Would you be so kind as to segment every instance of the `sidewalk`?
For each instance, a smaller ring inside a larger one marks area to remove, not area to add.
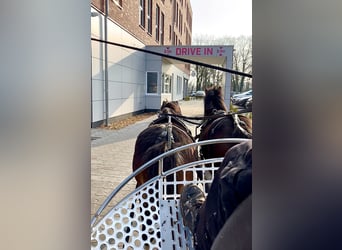
[[[140,132],[146,128],[150,122],[154,120],[157,116],[152,116],[152,117],[128,126],[119,130],[95,129],[91,129],[91,135],[92,139],[91,146],[91,216],[93,216],[96,211],[111,192],[128,176],[132,173],[132,161],[136,139]],[[184,116],[203,116],[203,100],[192,100],[190,101],[180,101],[180,105]],[[115,204],[121,200],[126,195],[135,189],[135,179],[124,188],[123,192],[113,199],[111,205]],[[188,124],[193,133],[195,136],[195,127]],[[109,206],[104,212],[111,208],[113,206]]]

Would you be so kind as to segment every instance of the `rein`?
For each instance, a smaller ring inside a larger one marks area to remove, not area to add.
[[[206,116],[196,116],[192,117],[180,115],[172,114],[159,114],[160,117],[164,117],[163,116],[167,117],[169,116],[179,118],[189,123],[200,126],[201,125],[207,120],[214,119],[231,115],[247,113],[251,112],[250,108],[245,110],[243,110],[235,112],[230,112],[221,114],[217,114]],[[198,123],[191,120],[197,120],[202,121]]]
[[[160,113],[158,117],[168,117],[169,120],[172,116],[173,117],[177,119],[182,119],[182,120],[191,124],[197,125],[196,128],[196,134],[194,138],[195,139],[199,137],[199,134],[197,134],[197,129],[202,126],[209,120],[216,120],[214,119],[225,117],[232,116],[234,121],[235,126],[248,138],[251,138],[251,134],[247,131],[241,126],[240,122],[243,122],[238,118],[238,114],[248,113],[251,112],[251,109],[240,110],[242,111],[232,112],[227,112],[229,113],[223,112],[219,112],[219,113],[208,116],[202,116],[192,117],[180,115]],[[191,120],[200,120],[200,122],[195,122]]]
[[[169,115],[168,120],[167,126],[168,138],[168,144],[167,151],[171,149],[172,147],[172,142],[174,142],[172,131],[172,125],[171,118]]]

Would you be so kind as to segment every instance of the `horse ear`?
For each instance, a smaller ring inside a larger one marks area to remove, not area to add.
[[[161,109],[164,108],[167,103],[167,100],[164,100],[161,106]]]
[[[221,96],[222,96],[222,87],[220,86],[217,87],[218,95]]]

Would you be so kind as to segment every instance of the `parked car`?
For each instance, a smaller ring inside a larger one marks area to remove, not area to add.
[[[233,95],[231,98],[232,104],[239,106],[245,106],[247,100],[252,97],[252,90],[248,90],[248,91]]]
[[[190,94],[191,97],[195,97],[196,95],[196,91],[192,91]]]
[[[253,103],[252,97],[251,97],[247,99],[245,103],[245,108],[248,110],[252,110],[252,101]]]
[[[205,95],[205,91],[196,91],[195,96],[198,97],[204,97]]]

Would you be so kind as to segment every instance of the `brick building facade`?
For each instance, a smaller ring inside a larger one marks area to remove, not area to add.
[[[187,87],[190,71],[190,65],[182,63],[173,63],[163,58],[150,56],[144,53],[104,44],[96,41],[92,41],[92,118],[92,128],[100,125],[134,113],[158,109],[163,99],[174,100],[181,100],[187,91]],[[108,41],[114,42],[141,48],[149,46],[172,46],[191,45],[192,29],[192,12],[190,0],[91,0],[91,36],[104,41],[106,32]],[[108,17],[106,20],[106,7],[108,3]]]
[[[192,36],[192,12],[190,0],[129,0],[108,0],[109,9],[108,12],[108,17],[123,28],[147,45],[190,45]],[[92,6],[94,7],[103,13],[105,13],[105,1],[101,0],[92,0]]]

